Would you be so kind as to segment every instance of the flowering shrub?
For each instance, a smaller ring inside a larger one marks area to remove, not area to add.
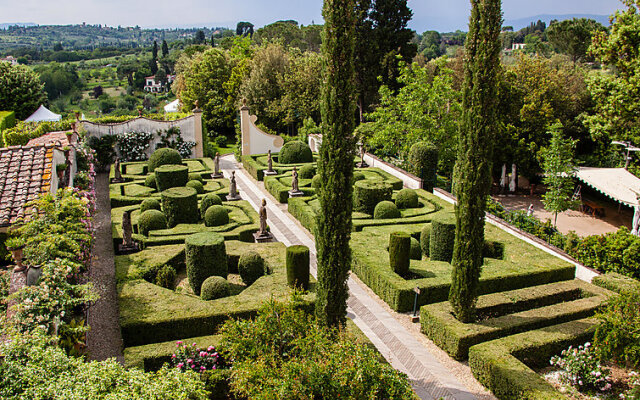
[[[570,346],[567,350],[563,350],[560,356],[551,357],[550,364],[558,367],[562,369],[561,378],[567,383],[578,388],[580,390],[596,389],[602,391],[607,391],[611,388],[610,377],[610,371],[601,365],[596,354],[591,344],[587,342],[584,346],[580,345],[577,349]]]
[[[601,356],[608,359],[614,358],[640,368],[640,292],[636,291],[629,291],[610,299],[606,307],[595,316],[601,321],[595,333],[594,339]]]
[[[156,145],[156,149],[161,148],[172,148],[176,150],[180,153],[181,157],[186,158],[190,157],[192,152],[191,149],[197,144],[192,141],[184,141],[181,135],[179,127],[173,127],[165,131],[158,131],[157,134],[161,142]]]
[[[123,161],[143,161],[147,159],[146,151],[148,148],[153,135],[147,132],[128,132],[117,135],[117,144],[120,156]]]
[[[629,382],[630,388],[626,393],[620,395],[620,400],[640,400],[640,375],[634,371],[629,374],[630,378]]]
[[[172,366],[184,372],[189,370],[197,372],[202,372],[219,368],[219,364],[220,358],[214,347],[210,346],[205,350],[196,347],[195,342],[190,346],[186,345],[181,340],[176,343],[177,348],[175,353],[171,357],[171,362]]]

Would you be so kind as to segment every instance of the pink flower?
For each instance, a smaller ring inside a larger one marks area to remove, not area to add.
[[[200,368],[201,372],[202,371],[206,370],[206,367],[202,366]]]
[[[215,347],[213,346],[209,346],[207,350],[207,351],[211,352],[215,350]]]
[[[193,359],[190,358],[186,360],[187,364],[192,364],[193,363]]]
[[[177,341],[176,343],[178,346],[183,344],[183,341]]]
[[[172,354],[171,358],[173,359],[176,358],[176,354]]]
[[[203,351],[202,350],[199,354],[200,357],[205,357],[209,354],[207,353]]]
[[[178,363],[177,366],[177,368],[181,368],[185,365],[182,363]]]

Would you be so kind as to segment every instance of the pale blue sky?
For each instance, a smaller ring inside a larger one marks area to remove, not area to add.
[[[234,27],[238,21],[248,21],[260,26],[282,19],[294,19],[304,24],[321,22],[322,0],[151,0],[0,0],[0,9],[4,11],[0,17],[0,23],[11,22],[34,22],[40,24],[69,24],[82,23],[131,26],[138,25],[145,27],[158,26],[212,26],[216,25]],[[504,18],[508,20],[544,14],[591,14],[608,15],[624,5],[618,0],[503,0]],[[444,31],[466,28],[469,6],[469,0],[407,0],[414,13],[414,19],[410,26],[420,32],[429,29]]]

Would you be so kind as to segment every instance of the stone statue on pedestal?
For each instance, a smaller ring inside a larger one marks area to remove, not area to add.
[[[121,172],[120,158],[116,157],[114,165],[114,177],[112,181],[114,183],[119,183],[124,182]]]
[[[227,201],[234,201],[239,200],[241,199],[238,193],[236,180],[235,175],[235,171],[232,171],[231,180],[230,178],[229,194],[227,197]]]
[[[264,175],[277,175],[277,172],[273,170],[273,162],[272,157],[271,150],[268,150],[268,152],[267,157],[268,157],[267,161],[267,165],[268,167],[266,171],[264,171]]]
[[[299,192],[298,178],[298,174],[297,169],[294,165],[292,175],[292,192]]]
[[[262,198],[261,206],[259,210],[259,220],[260,226],[258,232],[254,233],[254,238],[257,243],[262,243],[269,242],[273,241],[273,236],[267,229],[267,215],[266,200]]]
[[[132,239],[132,233],[131,210],[123,212],[122,221],[122,235],[123,239],[122,243],[119,247],[119,254],[126,254],[134,252],[138,250],[136,243]]]
[[[214,179],[218,179],[223,177],[223,175],[220,171],[220,156],[219,152],[217,152],[214,159],[214,172],[213,177]]]

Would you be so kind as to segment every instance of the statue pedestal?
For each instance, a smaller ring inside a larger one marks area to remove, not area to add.
[[[274,171],[267,171],[269,170],[265,171],[262,173],[266,176],[273,176],[278,175],[278,172]]]
[[[305,196],[304,192],[300,191],[289,191],[289,197],[291,198],[296,197],[300,197]]]
[[[364,161],[360,161],[362,162],[357,163],[356,166],[358,168],[367,168],[370,166]]]
[[[224,178],[224,175],[220,172],[218,173],[214,173],[211,175],[213,179],[219,179]]]
[[[274,237],[273,236],[270,232],[267,232],[262,234],[259,232],[257,232],[253,234],[255,242],[258,243],[266,243],[275,241]]]
[[[119,244],[118,247],[118,255],[125,255],[134,253],[139,251],[140,250],[137,244],[135,243],[134,243],[130,245]]]
[[[227,195],[226,197],[226,201],[237,201],[242,200],[242,199],[239,194],[234,195],[236,196]]]

